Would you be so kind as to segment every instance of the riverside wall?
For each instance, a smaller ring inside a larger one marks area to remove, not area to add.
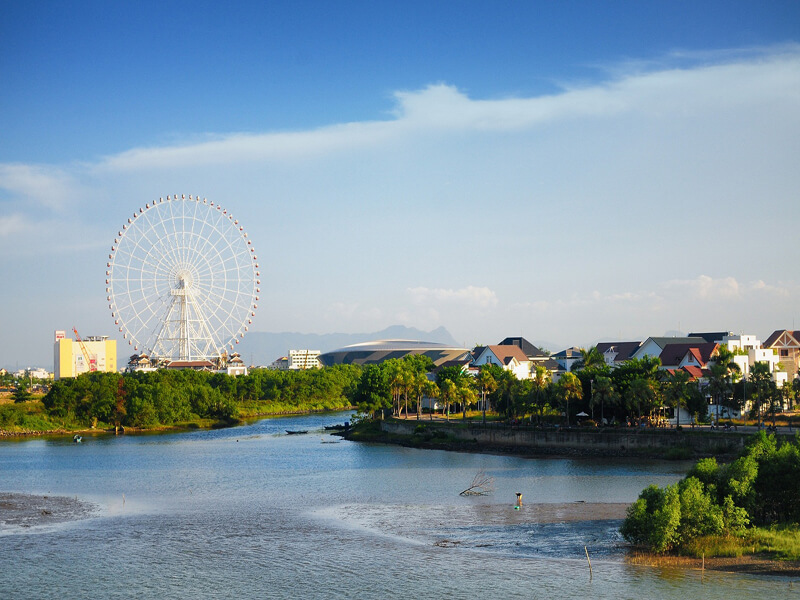
[[[627,456],[668,457],[677,451],[696,456],[737,455],[743,448],[746,440],[751,434],[734,432],[662,429],[606,428],[594,429],[541,429],[523,426],[517,427],[495,424],[474,424],[469,426],[436,422],[414,421],[384,421],[381,425],[382,430],[390,434],[409,435],[422,433],[427,439],[438,430],[459,442],[472,443],[476,450],[485,449],[518,453],[583,455],[590,456]],[[422,432],[416,430],[419,424],[425,425]]]

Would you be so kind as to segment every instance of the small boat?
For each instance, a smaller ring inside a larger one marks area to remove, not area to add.
[[[73,442],[77,444],[82,443],[82,436],[76,434],[73,438]]]
[[[290,435],[307,434],[309,430],[286,430],[286,434]]]

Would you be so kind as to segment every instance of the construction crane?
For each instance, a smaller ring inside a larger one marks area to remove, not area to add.
[[[91,358],[87,349],[76,328],[73,326],[73,331],[80,348],[90,372],[95,372],[97,369],[97,363],[96,358]]]

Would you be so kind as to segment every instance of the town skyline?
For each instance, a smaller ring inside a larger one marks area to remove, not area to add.
[[[236,3],[231,7],[143,4],[136,8],[83,1],[68,6],[9,2],[0,25],[0,131],[0,249],[3,254],[0,329],[0,366],[49,366],[54,329],[117,337],[120,357],[127,355],[107,306],[103,280],[106,256],[120,226],[140,207],[168,194],[197,194],[219,203],[242,220],[264,264],[262,297],[252,332],[360,333],[401,325],[427,331],[444,326],[458,342],[490,342],[514,334],[567,347],[687,331],[735,331],[765,337],[775,330],[800,326],[800,245],[792,226],[800,220],[798,157],[800,133],[800,8],[794,3],[619,3],[602,9],[590,3],[518,5],[474,2],[459,12],[415,2],[400,7],[336,6],[323,15],[313,5]]]

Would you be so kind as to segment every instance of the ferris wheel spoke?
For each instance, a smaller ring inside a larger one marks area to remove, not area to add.
[[[247,328],[256,307],[256,262],[251,242],[237,220],[213,202],[175,195],[152,203],[137,211],[119,233],[109,257],[107,284],[110,309],[129,342],[163,360],[190,359],[214,359],[222,349],[237,342]]]

